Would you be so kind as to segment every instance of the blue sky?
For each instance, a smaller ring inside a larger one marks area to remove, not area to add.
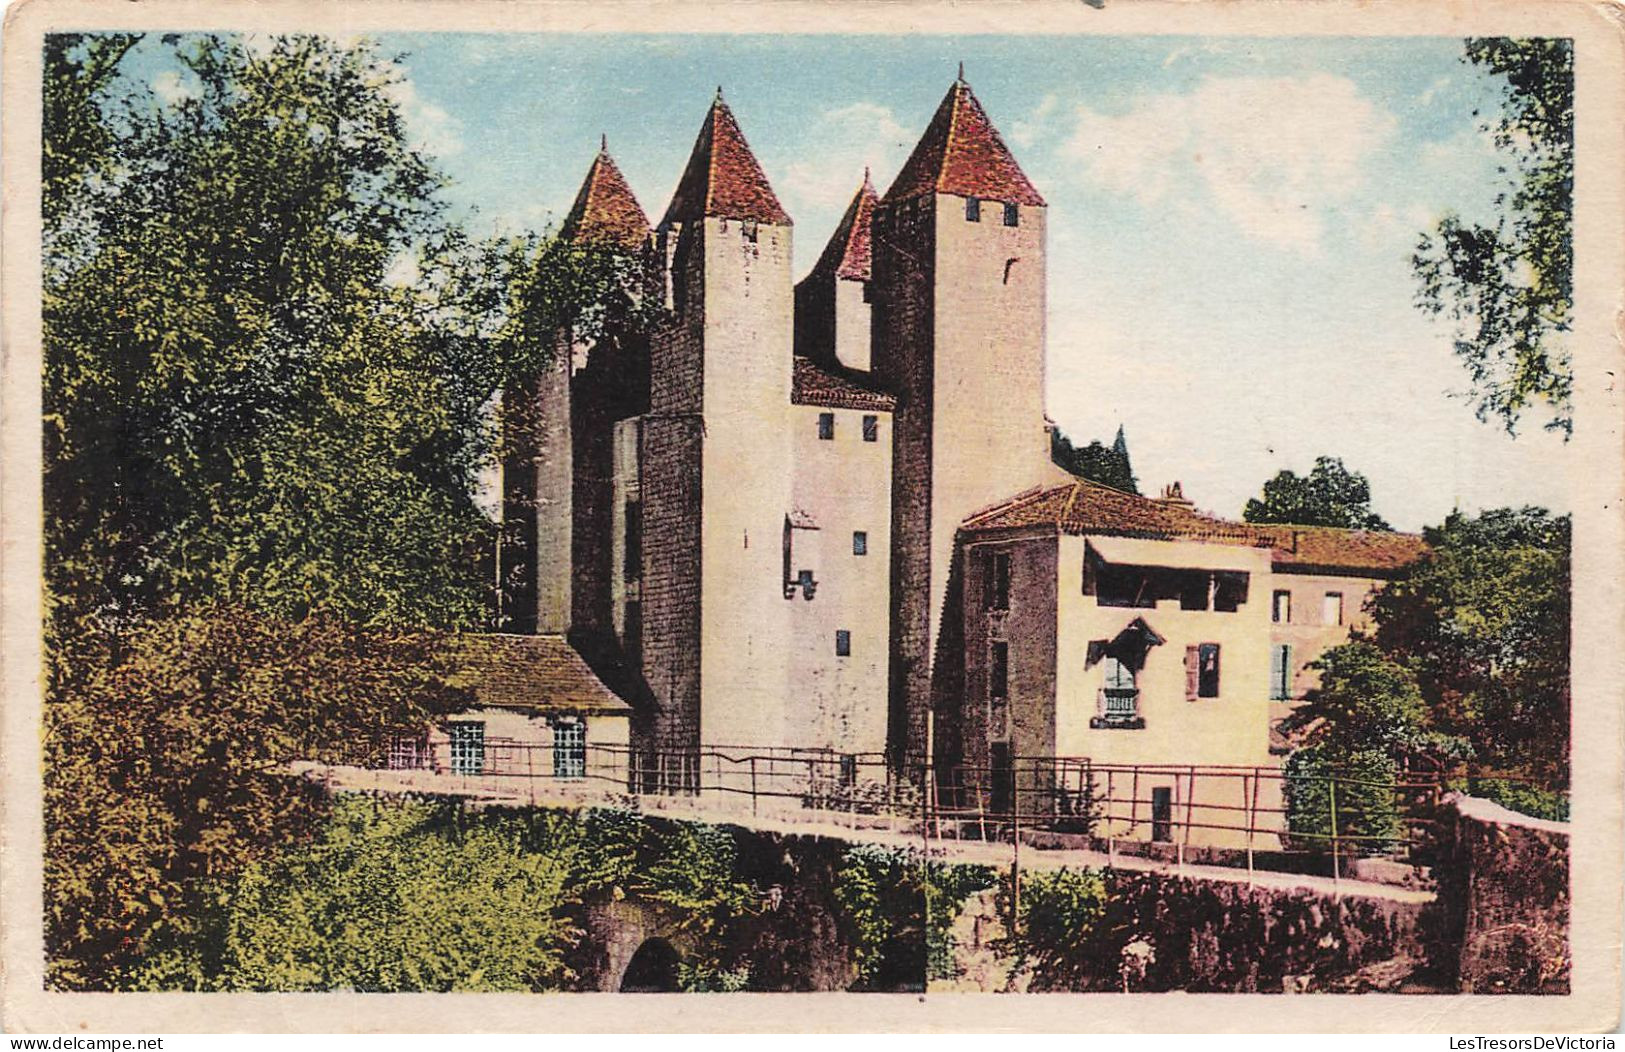
[[[1496,157],[1473,111],[1495,112],[1496,84],[1461,62],[1458,38],[1355,38],[656,36],[397,34],[379,38],[385,51],[403,53],[409,80],[398,91],[413,132],[451,177],[447,198],[481,230],[545,227],[568,208],[603,133],[651,219],[662,213],[718,84],[796,225],[796,276],[811,266],[868,164],[883,192],[964,62],[967,78],[1049,204],[1048,414],[1074,437],[1108,439],[1123,424],[1143,491],[1177,479],[1201,507],[1232,516],[1281,467],[1306,472],[1318,454],[1336,455],[1371,478],[1375,508],[1401,529],[1439,521],[1448,511],[1530,502],[1568,511],[1568,447],[1534,426],[1513,440],[1448,394],[1467,385],[1444,328],[1416,311],[1407,259],[1419,233],[1447,210],[1483,215],[1497,192]]]

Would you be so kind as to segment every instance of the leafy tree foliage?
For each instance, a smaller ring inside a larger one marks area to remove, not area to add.
[[[1034,991],[1112,989],[1118,977],[1119,956],[1108,944],[1112,924],[1110,895],[1100,872],[1065,868],[1055,870],[1022,872],[1019,917],[1011,942],[1015,971],[1031,970]],[[1003,886],[1003,898],[1011,897],[1008,880]]]
[[[1328,649],[1311,667],[1321,670],[1321,684],[1281,722],[1284,730],[1303,733],[1302,740],[1334,759],[1362,753],[1381,754],[1397,761],[1425,755],[1440,758],[1465,754],[1465,742],[1433,730],[1433,720],[1412,670],[1389,656],[1371,642],[1360,639]]]
[[[1548,415],[1543,426],[1569,434],[1572,430],[1572,365],[1566,339],[1572,320],[1573,53],[1568,39],[1473,38],[1466,42],[1464,61],[1503,78],[1501,112],[1483,125],[1505,158],[1508,186],[1496,199],[1498,213],[1491,224],[1473,223],[1451,214],[1420,239],[1412,261],[1419,305],[1428,314],[1448,317],[1456,326],[1455,349],[1470,375],[1476,411],[1481,420],[1497,419],[1511,432],[1532,406]]]
[[[1388,655],[1412,668],[1435,727],[1468,740],[1480,764],[1503,770],[1523,771],[1555,786],[1567,785],[1570,738],[1570,523],[1568,517],[1529,508],[1488,510],[1475,518],[1453,512],[1442,526],[1424,531],[1431,552],[1405,579],[1393,583],[1373,599],[1374,641]]]
[[[1341,458],[1317,457],[1314,469],[1305,477],[1285,469],[1264,484],[1261,498],[1249,499],[1242,515],[1248,523],[1323,526],[1387,531],[1392,528],[1370,509],[1370,483],[1364,475],[1346,468]]]
[[[1110,448],[1096,439],[1082,447],[1074,446],[1068,436],[1057,428],[1052,433],[1052,461],[1065,470],[1080,477],[1129,493],[1138,494],[1137,481],[1133,473],[1126,445],[1120,430],[1116,444]]]
[[[949,930],[970,894],[995,886],[997,876],[990,867],[926,862],[914,851],[877,845],[858,845],[844,852],[837,870],[836,897],[853,932],[859,972],[855,990],[920,989],[922,972],[926,979],[952,979],[953,938]]]
[[[1288,758],[1283,774],[1289,846],[1320,852],[1332,851],[1334,832],[1338,854],[1378,854],[1389,850],[1404,838],[1405,826],[1395,790],[1399,767],[1393,757],[1380,749],[1341,750],[1328,743],[1295,750]]]
[[[321,807],[305,786],[274,773],[290,759],[376,755],[390,736],[462,701],[444,686],[432,629],[478,626],[486,619],[488,576],[478,564],[494,533],[469,496],[496,443],[492,396],[557,352],[550,326],[591,336],[640,291],[626,262],[540,237],[477,244],[446,220],[432,161],[410,146],[390,88],[402,74],[369,45],[289,37],[60,35],[46,41],[44,156],[45,533],[50,667],[46,710],[47,940],[52,984],[77,989],[129,985],[139,963],[189,940],[208,896],[244,866],[298,842],[318,825]],[[118,72],[133,47],[164,52],[180,65],[185,91],[167,103]]]
[[[48,698],[45,714],[45,846],[46,940],[51,984],[62,989],[108,989],[128,984],[138,961],[192,937],[194,920],[206,911],[211,884],[306,830],[321,814],[317,788],[279,774],[278,767],[296,759],[379,763],[394,736],[468,700],[443,687],[436,637],[419,633],[358,630],[321,616],[285,622],[243,608],[211,607],[113,632],[92,618],[48,639]]]

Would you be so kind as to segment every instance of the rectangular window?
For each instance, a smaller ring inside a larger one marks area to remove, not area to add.
[[[585,777],[586,745],[586,723],[578,718],[565,719],[557,719],[552,722],[553,740],[553,773],[555,778],[568,779],[577,779]]]
[[[851,635],[849,630],[836,630],[835,637],[835,646],[836,656],[841,657],[846,657],[851,655]]]
[[[454,774],[481,774],[484,768],[485,726],[483,722],[471,721],[460,721],[450,723],[448,730],[450,739],[451,769]]]
[[[865,556],[867,553],[867,535],[865,531],[853,531],[852,548],[854,556]]]
[[[1326,625],[1343,625],[1343,597],[1341,592],[1326,592],[1323,600],[1322,623]]]
[[[852,754],[841,754],[839,761],[839,774],[840,784],[845,787],[849,787],[855,785],[857,781],[857,757]]]
[[[965,209],[965,217],[968,222],[980,222],[980,207],[981,203],[980,199],[972,197],[966,200]]]
[[[865,415],[862,419],[862,437],[864,442],[876,442],[878,439],[878,417],[874,415]]]
[[[427,767],[428,749],[426,735],[396,738],[392,742],[388,759],[389,769],[421,769]]]
[[[1010,557],[1008,552],[995,552],[989,554],[984,565],[984,608],[988,610],[1000,611],[1009,610],[1010,570]]]
[[[1292,667],[1291,646],[1286,644],[1272,645],[1271,683],[1270,700],[1291,700]]]
[[[997,699],[1008,698],[1008,642],[999,641],[991,644],[989,670],[989,697]]]
[[[1003,207],[1003,224],[1007,227],[1016,227],[1019,223],[1019,208],[1017,204],[1013,203],[1005,203]]]
[[[1215,643],[1203,643],[1198,649],[1198,696],[1204,698],[1217,698],[1220,692],[1220,645]]]
[[[1278,590],[1273,593],[1272,616],[1272,621],[1278,623],[1289,623],[1291,619],[1291,592],[1286,590]]]
[[[835,419],[833,412],[819,413],[818,422],[818,439],[823,440],[830,440],[834,439]]]
[[[754,220],[744,220],[742,223],[742,232],[746,241],[754,243],[758,240],[758,222]]]
[[[640,501],[626,501],[624,508],[625,523],[624,530],[624,577],[628,582],[641,579],[641,568],[643,525]]]

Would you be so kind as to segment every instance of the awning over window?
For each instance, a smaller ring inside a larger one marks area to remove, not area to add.
[[[1087,540],[1088,547],[1109,564],[1201,570],[1268,573],[1271,565],[1271,551],[1267,548],[1251,548],[1228,544],[1212,544],[1193,541],[1169,541],[1114,537],[1089,536]]]
[[[1107,656],[1111,656],[1135,672],[1142,670],[1148,653],[1151,648],[1166,642],[1165,638],[1151,628],[1143,618],[1135,618],[1112,639],[1089,641],[1085,667],[1091,667]]]

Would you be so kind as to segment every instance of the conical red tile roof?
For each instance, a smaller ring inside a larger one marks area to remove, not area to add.
[[[694,149],[661,225],[676,220],[689,220],[709,216],[787,226],[792,222],[782,207],[719,91],[697,139]]]
[[[813,269],[812,274],[825,275],[832,273],[839,279],[867,281],[871,275],[871,225],[873,208],[878,199],[866,168],[862,185],[856,193]]]
[[[885,196],[886,201],[898,201],[931,192],[981,198],[1023,205],[1041,206],[1046,203],[1016,161],[966,82],[956,81],[934,115],[922,137]]]
[[[635,251],[646,243],[650,233],[647,217],[618,167],[608,153],[606,142],[594,160],[561,230],[562,236],[568,240],[584,243],[605,243],[629,251]]]

